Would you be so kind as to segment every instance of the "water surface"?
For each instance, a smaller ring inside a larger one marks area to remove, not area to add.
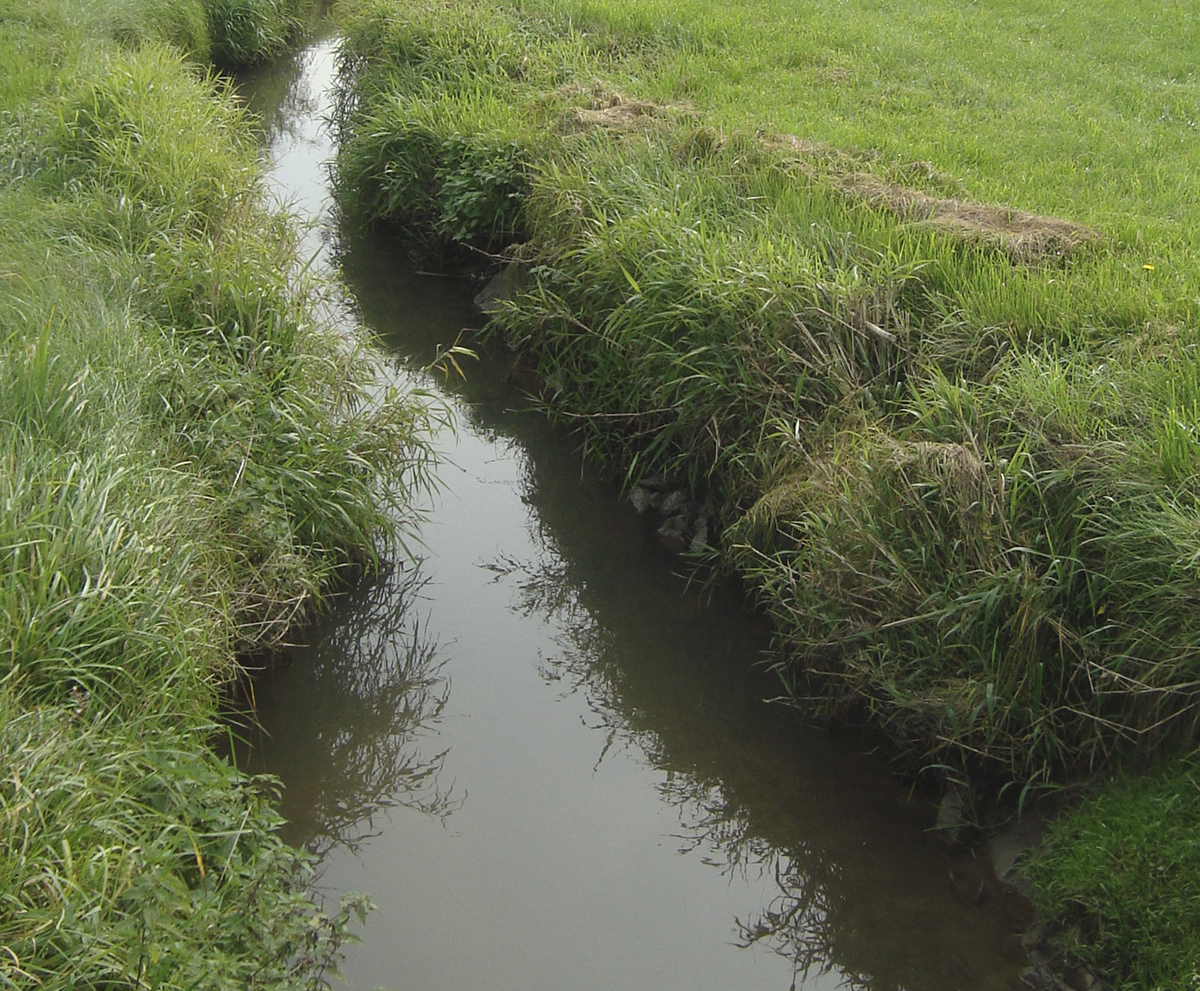
[[[323,121],[334,76],[335,39],[325,37],[291,59],[244,78],[242,88],[266,122],[274,189],[313,225],[307,240],[318,266],[339,266],[347,290],[330,304],[337,319],[364,325],[390,350],[396,381],[419,383],[454,409],[458,429],[438,433],[444,489],[430,504],[420,563],[404,563],[345,597],[286,668],[259,687],[261,734],[249,764],[283,778],[290,840],[319,852],[326,892],[369,891],[379,907],[349,952],[344,974],[351,989],[538,991],[849,988],[948,991],[1019,988],[1026,906],[968,852],[950,853],[929,831],[931,812],[856,743],[802,727],[791,712],[760,701],[775,688],[757,667],[766,631],[728,589],[700,595],[617,491],[588,470],[568,437],[521,409],[504,353],[467,366],[468,382],[422,370],[463,331],[481,326],[467,285],[415,271],[404,249],[386,236],[340,231],[330,211],[326,166],[333,153]]]

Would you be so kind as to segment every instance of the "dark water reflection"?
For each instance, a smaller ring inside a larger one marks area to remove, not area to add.
[[[799,726],[789,713],[761,701],[775,686],[755,667],[766,633],[730,590],[691,588],[611,485],[583,470],[570,440],[527,413],[509,383],[513,360],[501,351],[468,368],[468,381],[422,377],[420,369],[481,319],[456,281],[416,275],[401,248],[383,236],[343,234],[326,224],[326,256],[338,261],[349,292],[339,312],[375,332],[394,350],[396,376],[437,390],[458,414],[459,433],[439,435],[446,491],[431,507],[422,565],[397,571],[349,596],[292,665],[260,690],[260,715],[268,733],[253,763],[283,777],[292,838],[321,852],[329,888],[369,891],[382,906],[347,962],[349,986],[443,989],[853,988],[922,991],[1017,988],[1025,907],[968,853],[948,853],[927,830],[932,814],[856,743]],[[320,162],[330,151],[317,123],[332,60],[328,41],[280,72],[255,92],[288,103],[272,127],[275,182],[314,220],[327,208]]]
[[[441,674],[436,644],[429,639],[419,616],[423,580],[420,570],[393,568],[339,598],[321,625],[320,635],[292,661],[292,670],[264,679],[256,694],[259,711],[271,714],[269,733],[257,735],[250,767],[285,774],[282,810],[289,822],[285,838],[324,857],[333,850],[356,851],[376,830],[376,813],[400,805],[440,818],[451,814],[457,801],[442,785],[439,774],[446,754],[437,749],[435,729],[450,687]]]

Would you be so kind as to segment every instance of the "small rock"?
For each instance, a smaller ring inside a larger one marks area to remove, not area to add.
[[[638,514],[644,514],[648,509],[656,508],[661,499],[661,495],[651,491],[639,485],[632,490],[630,494],[630,500]]]
[[[525,285],[526,265],[513,261],[500,270],[483,288],[475,297],[474,301],[484,313],[491,314],[498,312],[506,302],[514,298]]]
[[[668,480],[662,475],[651,475],[643,478],[638,482],[639,486],[654,492],[665,493],[670,487]]]
[[[943,797],[939,806],[935,828],[939,836],[947,845],[954,846],[960,842],[963,829],[966,825],[965,810],[965,804],[961,793],[955,788],[951,786]]]
[[[688,544],[685,536],[687,528],[687,517],[681,513],[670,518],[657,530],[656,534],[661,545],[673,553],[681,553]]]
[[[1021,982],[1032,991],[1059,991],[1059,984],[1044,966],[1039,964],[1026,969],[1020,975]]]
[[[1033,897],[1033,885],[1018,872],[1017,865],[1023,853],[1038,843],[1047,829],[1047,822],[1044,817],[1034,814],[1026,814],[1018,821],[989,839],[987,847],[994,871],[999,880],[1027,897]]]
[[[675,514],[686,508],[688,501],[687,494],[683,489],[678,489],[670,492],[663,496],[659,511],[665,515],[670,516]]]
[[[708,517],[700,517],[696,522],[695,529],[689,547],[690,552],[695,553],[700,553],[708,546]]]

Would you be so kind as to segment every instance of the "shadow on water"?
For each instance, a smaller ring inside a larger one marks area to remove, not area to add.
[[[457,410],[461,438],[440,440],[449,455],[443,478],[451,497],[473,486],[477,495],[448,498],[431,516],[430,556],[423,566],[395,569],[345,596],[288,669],[259,689],[265,730],[251,764],[283,778],[290,840],[314,848],[341,877],[365,877],[391,935],[373,933],[347,963],[351,985],[523,988],[825,987],[920,991],[1017,988],[1027,907],[968,851],[949,851],[927,830],[933,815],[857,741],[806,728],[789,711],[762,702],[775,685],[756,665],[767,633],[729,588],[716,588],[703,601],[612,485],[583,468],[570,438],[551,429],[510,385],[514,362],[505,351],[483,347],[465,382],[451,377],[423,380]],[[412,379],[480,317],[463,282],[415,274],[402,247],[382,234],[343,234],[333,248],[349,295],[340,313],[376,334],[394,354],[398,378]],[[254,82],[276,160],[275,183],[287,191],[289,169],[311,178],[332,149],[312,152],[331,50],[326,43]],[[559,903],[598,919],[630,919],[641,949],[616,930],[578,933]],[[699,945],[695,932],[708,918],[688,898],[711,900],[723,922]],[[562,809],[566,795],[603,804],[573,817]],[[550,937],[522,943],[523,912]],[[640,816],[645,834],[612,835]],[[483,914],[493,880],[500,907]],[[531,755],[528,771],[509,759],[510,752]],[[581,836],[552,832],[560,818]],[[290,167],[278,148],[300,149]],[[312,195],[298,197],[313,222]],[[654,974],[635,986],[625,974]]]

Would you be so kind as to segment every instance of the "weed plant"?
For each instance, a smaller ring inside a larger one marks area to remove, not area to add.
[[[238,655],[272,649],[343,573],[368,567],[403,527],[410,494],[428,481],[423,408],[380,391],[369,352],[314,320],[318,288],[306,274],[287,221],[262,208],[253,128],[226,85],[182,58],[179,46],[201,47],[176,33],[185,5],[5,4],[0,40],[0,237],[0,801],[0,985],[57,988],[309,988],[324,986],[361,899],[328,917],[316,909],[305,886],[305,857],[280,843],[271,783],[246,779],[209,750],[219,690],[236,675]],[[145,34],[136,38],[119,26],[127,15]]]

